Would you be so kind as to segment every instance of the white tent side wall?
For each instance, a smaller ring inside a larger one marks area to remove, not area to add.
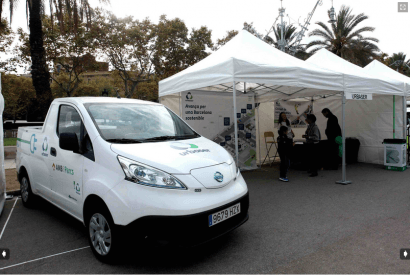
[[[377,95],[373,95],[373,100],[369,101],[359,101],[347,100],[346,107],[346,137],[354,137],[359,139],[361,145],[359,151],[358,161],[361,162],[377,164],[383,164],[384,158],[383,140],[387,138],[393,138],[393,96]],[[277,136],[277,125],[274,124],[274,102],[261,103],[256,110],[256,122],[257,142],[256,146],[257,156],[257,164],[260,165],[263,161],[267,152],[264,136],[264,132],[271,131]],[[337,117],[341,126],[341,100],[340,95],[326,99],[314,100],[314,113],[317,118],[317,124],[321,132],[322,139],[326,139],[325,131],[327,120],[321,113],[322,108],[329,108]],[[403,105],[402,103],[403,97],[396,96],[396,138],[403,138]],[[160,103],[165,105],[180,116],[180,93],[172,95],[164,96],[160,98]],[[301,138],[305,132],[306,128],[297,128],[293,130],[297,138]],[[274,144],[269,155],[273,157],[276,151]]]
[[[389,139],[393,138],[393,96],[373,95],[373,100],[369,101],[361,101],[347,100],[346,107],[346,137],[354,137],[359,139],[360,145],[358,161],[367,163],[380,164],[384,164],[384,146],[382,143],[384,139]],[[322,134],[322,138],[326,138],[324,131],[326,127],[326,120],[320,112],[324,108],[329,108],[338,118],[340,124],[341,122],[341,100],[326,99],[324,100],[316,101],[314,105],[315,111],[318,118],[318,125]],[[403,138],[403,116],[402,97],[396,96],[396,108],[395,113],[396,133],[396,138]]]
[[[170,109],[182,118],[182,114],[180,112],[180,102],[181,98],[180,93],[176,93],[178,94],[169,95],[160,97],[159,99],[159,103],[164,105]]]
[[[346,107],[346,137],[353,137],[359,139],[360,145],[358,160],[360,162],[379,164],[383,164],[384,160],[384,148],[382,143],[384,139],[393,138],[393,96],[378,95],[374,95],[372,101],[359,101],[347,100]],[[257,154],[257,164],[262,163],[267,153],[264,137],[264,132],[271,131],[277,136],[278,126],[274,124],[274,102],[261,103],[259,107],[259,129],[257,126],[257,132],[259,135],[258,141],[260,142],[260,156]],[[314,113],[317,118],[317,124],[321,132],[322,140],[326,138],[325,131],[327,123],[327,119],[321,114],[321,110],[328,107],[338,119],[340,126],[342,120],[341,105],[341,97],[333,97],[331,98],[318,100],[314,101]],[[403,134],[402,97],[396,96],[396,138],[402,138]],[[307,128],[297,128],[293,130],[297,138],[301,139]],[[269,155],[273,157],[276,151],[274,146]],[[256,148],[259,149],[259,143]]]

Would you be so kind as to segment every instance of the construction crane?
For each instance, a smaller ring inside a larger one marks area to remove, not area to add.
[[[308,16],[303,24],[303,25],[299,23],[301,29],[297,34],[295,40],[295,41],[291,47],[288,47],[290,54],[294,56],[307,30],[311,20],[318,6],[323,4],[323,0],[318,0],[315,5],[313,9],[309,14],[308,12]],[[288,46],[284,36],[285,36],[285,25],[286,25],[283,21],[283,17],[285,10],[282,6],[282,1],[284,0],[281,0],[281,7],[279,10],[279,15],[281,18],[281,24],[279,25],[281,29],[281,38],[279,42],[278,40],[278,45],[280,50],[285,51],[287,46]],[[332,7],[330,10],[330,19],[329,23],[334,23],[336,22],[335,17],[335,11],[333,5],[333,0],[332,1]]]
[[[301,30],[296,33],[295,41],[292,46],[289,47],[287,42],[285,38],[285,33],[286,23],[283,19],[285,11],[282,4],[284,0],[280,0],[281,2],[281,6],[279,9],[279,14],[272,26],[269,30],[265,36],[264,36],[256,31],[255,28],[250,25],[245,24],[244,29],[251,31],[254,35],[262,40],[267,41],[267,38],[272,31],[274,31],[275,26],[280,16],[281,20],[281,23],[277,25],[280,27],[280,38],[277,42],[279,50],[286,52],[286,49],[288,49],[290,54],[294,56],[295,55],[300,44],[307,30],[311,20],[318,6],[323,4],[323,0],[318,0],[313,8],[312,12],[308,13],[308,17],[305,20],[303,25],[299,23]],[[335,11],[333,5],[333,0],[332,1],[332,7],[329,12],[330,18],[329,23],[336,23],[335,16]]]

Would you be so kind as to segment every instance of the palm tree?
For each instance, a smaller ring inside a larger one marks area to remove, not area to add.
[[[404,52],[398,52],[400,53],[395,53],[390,57],[387,60],[388,65],[392,68],[396,70],[399,70],[397,71],[406,75],[409,75],[410,71],[410,60],[409,58],[406,62],[406,54],[402,53]]]
[[[286,42],[286,46],[285,51],[286,53],[290,54],[290,48],[296,46],[296,52],[295,57],[305,60],[310,56],[306,52],[305,47],[302,45],[295,46],[296,42],[295,38],[297,37],[297,29],[293,24],[285,25],[284,32],[284,38]],[[279,48],[279,43],[278,43],[281,38],[281,29],[278,24],[276,28],[272,28],[275,36],[275,39],[268,35],[264,36],[264,38],[262,34],[257,33],[253,27],[253,23],[250,24],[244,23],[244,28],[251,33],[258,37],[263,37],[263,40],[276,48]]]
[[[7,25],[4,25],[2,20],[2,16],[3,6],[7,5],[6,4],[6,0],[0,0],[0,33],[7,28]],[[14,11],[16,7],[17,1],[19,0],[9,0],[9,4],[10,20],[10,24],[12,21],[12,19]]]
[[[335,23],[331,23],[330,29],[323,21],[315,23],[323,29],[314,29],[309,35],[309,37],[316,36],[320,37],[323,39],[313,41],[308,44],[306,48],[316,47],[309,52],[313,54],[320,49],[324,48],[345,59],[360,66],[365,66],[372,60],[378,57],[379,48],[375,43],[380,41],[376,38],[363,36],[363,32],[372,32],[376,29],[372,27],[362,27],[358,29],[356,27],[362,22],[369,18],[363,12],[358,15],[352,15],[352,11],[350,8],[343,5],[337,16]]]
[[[12,21],[12,17],[18,0],[9,0],[9,4],[10,18],[10,22]],[[6,4],[6,0],[0,0],[0,19],[2,15],[3,6]]]
[[[31,73],[33,82],[36,92],[36,100],[34,105],[36,109],[34,112],[36,117],[44,118],[52,101],[52,95],[50,85],[50,74],[48,70],[43,43],[42,20],[42,15],[44,14],[45,0],[26,0],[27,12],[27,16],[29,20],[30,42],[31,62],[32,60]],[[55,8],[59,24],[61,29],[64,29],[65,18],[64,14],[68,14],[68,24],[70,24],[70,30],[75,32],[79,21],[86,20],[88,24],[90,24],[92,9],[87,0],[49,0],[50,12],[53,16],[53,7]],[[12,18],[14,8],[18,1],[19,0],[9,0],[10,6],[10,18]],[[98,0],[102,3],[109,3],[109,0]],[[6,0],[0,0],[0,7],[4,4]],[[0,11],[0,18],[1,16],[1,9]]]

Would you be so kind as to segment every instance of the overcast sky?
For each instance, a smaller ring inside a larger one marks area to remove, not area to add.
[[[138,19],[148,17],[154,22],[158,22],[160,15],[166,14],[169,19],[177,17],[183,20],[189,29],[205,26],[212,30],[212,38],[214,42],[219,38],[223,37],[228,30],[241,30],[245,21],[249,23],[253,22],[257,31],[264,34],[271,26],[277,17],[281,0],[208,0],[204,1],[188,0],[111,0],[111,5],[102,6],[110,10],[119,17],[131,15]],[[369,26],[377,28],[374,32],[367,35],[380,39],[379,46],[381,50],[389,54],[405,51],[410,59],[410,13],[398,13],[398,0],[334,0],[334,5],[337,14],[342,4],[352,7],[354,14],[364,13],[370,17],[358,26]],[[292,18],[291,23],[302,22],[312,10],[318,0],[283,0],[283,5],[286,9],[286,13]],[[331,8],[332,0],[323,0],[323,5],[319,6],[314,14],[309,31],[316,28],[315,22],[319,21],[328,22],[327,10]],[[25,1],[21,0],[14,16],[12,26],[14,30],[21,26],[27,30],[25,14]],[[93,7],[100,6],[99,0],[89,0]],[[3,10],[7,15],[7,8]],[[306,43],[305,39],[302,43]]]

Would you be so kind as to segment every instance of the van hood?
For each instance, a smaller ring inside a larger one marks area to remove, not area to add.
[[[225,163],[230,165],[233,161],[231,155],[223,148],[218,144],[203,137],[198,138],[174,141],[165,141],[130,144],[111,144],[111,150],[120,155],[133,160],[161,170],[171,174],[189,174],[191,170]]]

